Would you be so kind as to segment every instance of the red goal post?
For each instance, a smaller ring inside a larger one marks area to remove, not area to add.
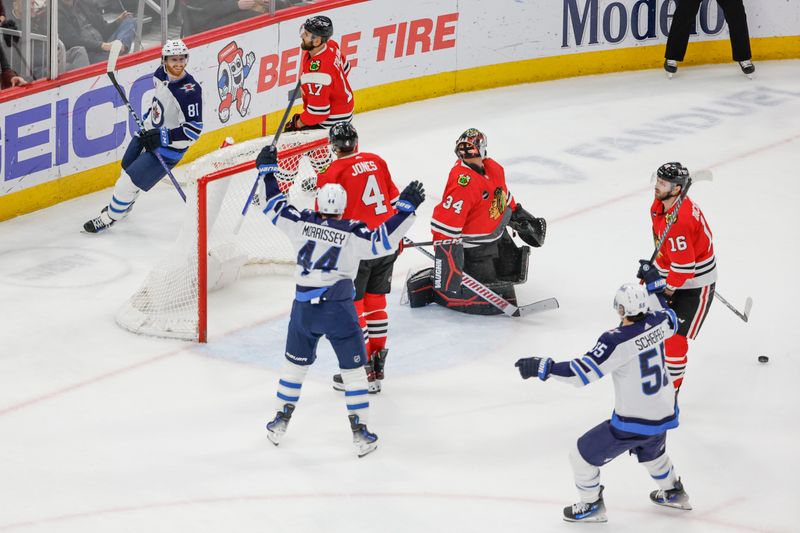
[[[263,185],[259,184],[254,202],[243,219],[241,212],[256,178],[255,159],[262,147],[271,142],[271,138],[261,138],[226,147],[206,155],[176,172],[178,179],[184,182],[188,198],[181,231],[169,252],[156,263],[140,287],[120,308],[115,317],[120,326],[135,333],[153,336],[206,342],[208,337],[209,291],[220,289],[243,276],[293,272],[297,256],[289,239],[273,226],[264,212]],[[313,207],[316,190],[316,177],[332,160],[326,129],[281,134],[278,145],[278,182],[291,203],[300,209]]]
[[[208,305],[207,300],[208,290],[201,290],[208,285],[207,275],[208,268],[207,187],[209,183],[237,174],[252,170],[255,176],[256,163],[254,159],[231,167],[213,172],[198,179],[197,207],[198,211],[198,286],[202,289],[198,290],[198,342],[203,343],[207,342]],[[279,168],[282,162],[301,157],[314,150],[328,146],[328,139],[327,137],[278,151]],[[289,188],[281,184],[281,189],[285,192]]]

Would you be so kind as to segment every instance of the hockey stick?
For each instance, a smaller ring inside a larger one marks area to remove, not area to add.
[[[713,181],[713,174],[707,170],[702,170],[690,175],[687,183],[682,189],[674,208],[675,217],[669,220],[664,230],[660,236],[656,244],[655,249],[650,259],[650,264],[654,264],[654,262],[659,253],[661,248],[665,241],[672,226],[676,220],[681,206],[688,193],[690,186],[696,181]]]
[[[467,274],[463,272],[461,284],[473,291],[473,292],[508,316],[515,317],[520,317],[539,312],[555,309],[559,307],[558,301],[554,298],[550,298],[519,307],[513,304],[494,292],[483,284]],[[413,247],[431,259],[436,258],[433,254],[423,248],[414,245],[413,241],[404,237],[403,242],[404,246]]]
[[[290,93],[288,106],[287,106],[271,143],[272,146],[275,147],[282,132],[289,113],[297,97],[297,93],[301,84],[301,77],[298,75],[298,81],[292,92]],[[237,223],[234,229],[234,235],[238,235],[249,207],[251,204],[256,193],[260,177],[259,173],[256,178],[243,208],[241,212],[242,216]]]
[[[109,58],[107,66],[107,74],[126,106],[129,112],[134,119],[139,129],[140,136],[143,136],[145,128],[143,122],[132,107],[122,88],[116,79],[115,72],[116,64],[121,51],[122,45],[121,41],[116,40],[111,43],[111,49],[109,53]],[[186,202],[186,196],[173,174],[161,155],[155,149],[151,153],[155,156],[166,172],[183,201]]]
[[[715,290],[714,295],[719,300],[729,309],[741,319],[747,323],[749,319],[749,314],[753,304],[752,298],[748,296],[745,303],[744,312],[739,311],[731,304],[720,294]]]

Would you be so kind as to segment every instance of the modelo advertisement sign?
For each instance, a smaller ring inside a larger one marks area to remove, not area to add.
[[[354,90],[384,87],[396,82],[489,65],[590,51],[664,43],[674,3],[660,0],[564,0],[560,1],[478,0],[405,1],[375,0],[350,2],[328,10],[309,13],[195,47],[189,38],[190,58],[188,69],[202,87],[204,133],[284,109],[289,91],[295,86],[300,62],[299,28],[309,14],[325,14],[333,19],[336,39],[353,67],[349,79]],[[119,161],[132,135],[137,131],[136,125],[105,74],[101,73],[28,96],[0,103],[0,196]],[[793,2],[746,2],[752,36],[789,36],[798,32],[800,15]],[[139,114],[151,99],[152,74],[159,64],[158,58],[121,69],[116,76]],[[716,2],[703,2],[697,21],[698,39],[727,39],[726,27]]]

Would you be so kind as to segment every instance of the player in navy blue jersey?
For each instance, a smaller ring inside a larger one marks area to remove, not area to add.
[[[374,229],[359,221],[341,218],[347,204],[347,193],[340,184],[330,183],[320,189],[317,196],[318,211],[297,210],[281,192],[274,175],[278,170],[276,149],[268,144],[257,157],[257,165],[264,182],[266,203],[264,213],[277,228],[286,233],[298,254],[295,272],[296,291],[289,324],[283,369],[277,390],[277,415],[267,425],[268,437],[276,446],[281,441],[300,396],[300,391],[309,367],[315,360],[318,341],[324,334],[331,343],[338,359],[353,437],[360,458],[376,448],[378,437],[366,428],[369,410],[367,374],[364,368],[367,357],[363,336],[354,304],[355,289],[354,282],[361,260],[378,258],[394,254],[403,236],[413,223],[415,210],[425,200],[421,182],[413,181],[403,190],[395,204],[396,213]]]
[[[181,40],[168,40],[162,49],[162,65],[155,71],[153,79],[155,90],[150,107],[143,117],[145,129],[133,137],[122,159],[122,171],[115,185],[110,203],[102,209],[100,215],[84,224],[84,232],[96,233],[106,230],[129,213],[141,191],[148,191],[168,173],[153,152],[158,152],[170,170],[179,162],[191,144],[198,139],[203,129],[202,110],[202,87],[185,69],[188,62],[189,50]]]
[[[613,377],[615,392],[615,406],[611,418],[593,428],[580,437],[569,455],[581,501],[564,509],[564,520],[574,522],[607,522],[602,487],[600,483],[600,467],[626,451],[636,455],[660,488],[649,495],[654,503],[680,509],[691,509],[688,498],[666,452],[666,431],[677,427],[679,414],[677,399],[665,366],[664,340],[674,334],[678,327],[677,317],[672,309],[649,311],[647,290],[640,284],[625,284],[618,289],[614,299],[614,307],[622,320],[619,326],[602,334],[593,349],[572,360],[556,363],[550,358],[531,357],[518,360],[515,365],[524,379],[536,376],[543,381],[553,377],[580,387],[596,381],[609,374]]]

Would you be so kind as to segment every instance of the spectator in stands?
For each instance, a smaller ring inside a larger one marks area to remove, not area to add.
[[[0,0],[0,24],[2,24],[7,19],[4,6],[2,0]]]
[[[268,12],[269,6],[269,0],[181,0],[183,18],[182,35],[186,36],[199,33],[253,17]],[[304,3],[303,0],[276,0],[276,10]]]
[[[111,47],[111,42],[118,39],[123,45],[123,53],[130,51],[135,35],[136,25],[129,12],[125,11],[114,20],[110,22],[106,22],[99,10],[87,0],[60,0],[58,13],[59,37],[63,40],[66,47],[85,46],[91,64],[106,60]]]
[[[0,47],[0,89],[5,89],[25,85],[27,82],[10,67],[2,47]]]

